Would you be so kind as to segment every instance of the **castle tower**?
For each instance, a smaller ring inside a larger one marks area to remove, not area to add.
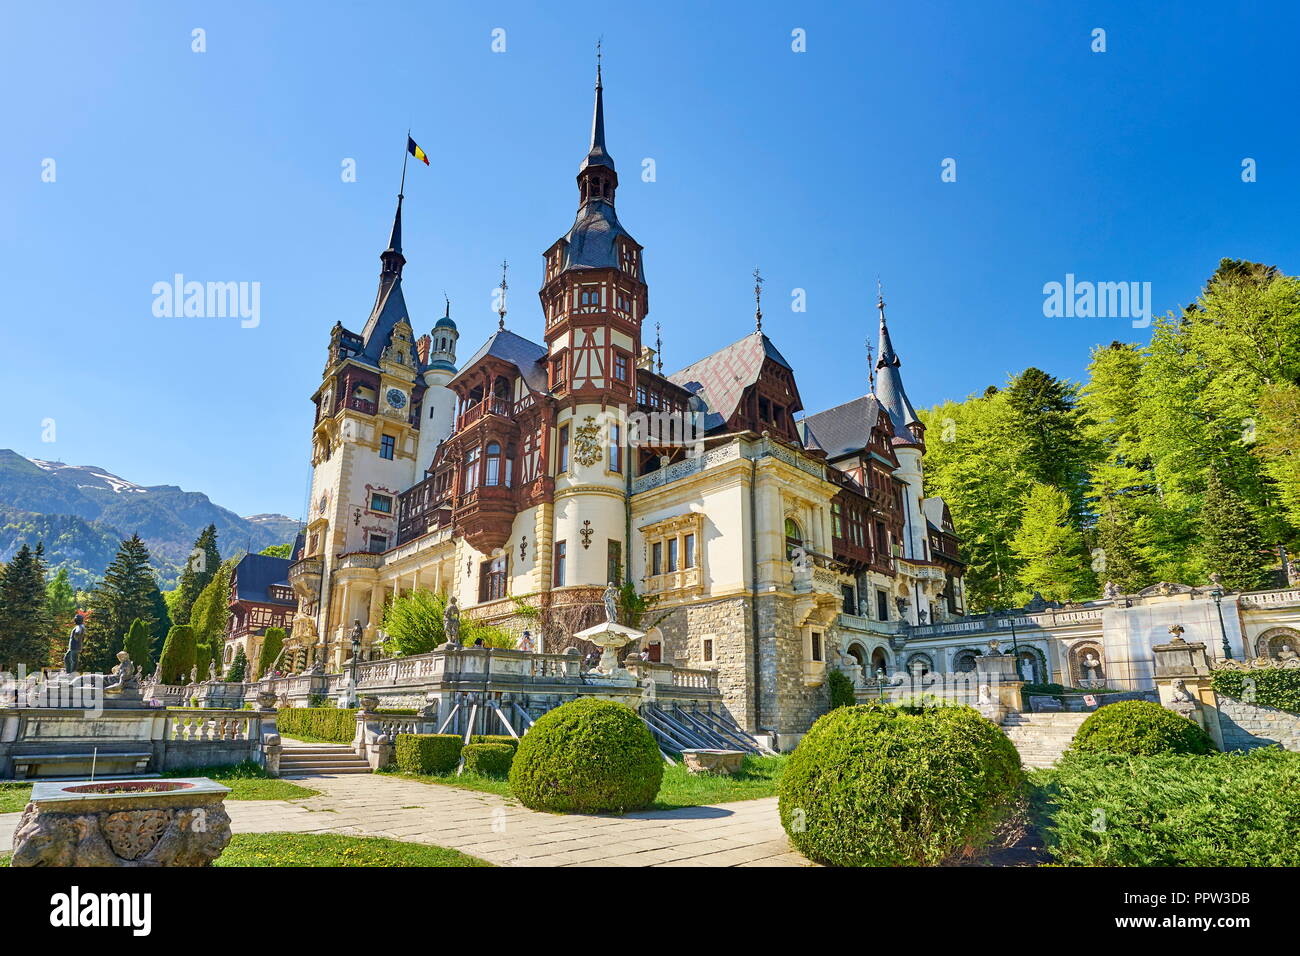
[[[450,317],[450,304],[448,300],[444,316],[437,321],[430,335],[423,379],[426,389],[421,410],[420,435],[417,463],[421,469],[427,469],[431,464],[438,445],[449,437],[454,428],[456,396],[447,386],[457,372],[456,351],[459,334],[456,324]]]
[[[336,322],[331,332],[327,359],[320,386],[312,397],[317,409],[312,434],[313,477],[304,551],[311,571],[294,582],[300,599],[300,614],[295,623],[295,637],[304,638],[309,630],[316,647],[307,656],[328,666],[338,666],[347,652],[348,633],[353,621],[367,621],[374,571],[366,562],[349,557],[362,552],[382,553],[396,543],[398,495],[423,475],[418,458],[421,436],[420,410],[428,392],[402,291],[402,200],[400,195],[387,248],[381,254],[381,271],[376,299],[360,335]],[[446,416],[442,409],[450,401],[435,394],[448,391],[439,384],[432,398],[436,416]],[[373,637],[373,626],[367,629],[367,640]]]
[[[564,555],[563,586],[605,586],[613,565],[627,566],[625,506],[628,466],[626,424],[621,412],[634,406],[636,366],[641,354],[641,329],[649,307],[640,246],[620,223],[614,207],[619,176],[606,145],[602,79],[598,63],[590,147],[578,171],[579,207],[572,228],[545,252],[545,276],[539,295],[544,314],[549,386],[558,403],[555,433],[555,496],[553,540]]]

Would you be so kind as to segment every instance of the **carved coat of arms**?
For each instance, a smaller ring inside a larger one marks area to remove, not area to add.
[[[584,467],[589,467],[600,461],[602,457],[600,437],[601,427],[597,425],[593,416],[587,415],[583,424],[576,429],[574,445],[574,457],[577,462]]]

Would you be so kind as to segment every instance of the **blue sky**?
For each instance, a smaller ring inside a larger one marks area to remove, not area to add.
[[[1042,285],[1071,273],[1084,280],[1150,282],[1157,314],[1191,300],[1222,256],[1249,257],[1300,272],[1300,173],[1294,4],[1205,4],[903,3],[860,6],[666,3],[540,11],[527,4],[327,3],[53,3],[8,6],[0,33],[5,148],[0,153],[0,262],[8,401],[0,405],[0,444],[32,456],[102,466],[135,481],[200,490],[239,513],[302,512],[309,474],[310,404],[334,321],[359,330],[371,304],[391,218],[407,126],[433,160],[407,172],[404,287],[417,333],[432,326],[448,293],[467,357],[495,326],[491,295],[502,258],[511,261],[510,328],[540,340],[541,253],[569,227],[576,207],[575,175],[589,135],[595,38],[603,34],[609,148],[620,169],[619,216],[645,248],[652,321],[663,323],[665,368],[676,369],[752,330],[752,268],[766,275],[765,329],[794,365],[808,412],[866,392],[865,338],[875,336],[874,281],[881,275],[904,378],[916,406],[971,394],[1030,364],[1077,380],[1093,344],[1147,339],[1127,318],[1044,318]],[[260,282],[261,324],[245,330],[236,319],[155,318],[151,288],[178,272],[193,280]],[[1258,182],[1242,183],[1241,161],[1257,160]],[[206,30],[207,53],[191,52],[192,29]],[[807,312],[791,311],[792,289],[806,289]],[[941,182],[943,159],[956,159],[957,182]],[[1095,27],[1106,29],[1106,53],[1090,51]],[[791,51],[793,29],[806,30],[807,52]],[[492,52],[492,29],[505,29],[506,52]],[[655,160],[656,182],[640,179],[643,158]],[[44,159],[55,159],[56,182],[41,182]],[[356,160],[357,182],[341,181],[346,158]],[[42,442],[43,420],[55,420],[55,442]]]

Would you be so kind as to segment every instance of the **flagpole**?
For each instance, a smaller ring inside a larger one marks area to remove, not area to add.
[[[407,160],[409,156],[410,132],[408,127],[408,140],[403,149],[403,163],[401,179],[401,184],[399,188],[399,199],[403,198],[405,176],[407,164]]]

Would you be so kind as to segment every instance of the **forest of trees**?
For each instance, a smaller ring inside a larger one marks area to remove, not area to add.
[[[1300,520],[1300,279],[1256,263],[1224,259],[1191,307],[1155,321],[1150,345],[1116,342],[1093,349],[1085,381],[1074,384],[1032,367],[965,400],[946,402],[920,413],[927,427],[926,494],[941,496],[950,504],[967,566],[968,606],[974,611],[1019,606],[1038,592],[1047,600],[1072,601],[1097,597],[1108,581],[1127,593],[1163,580],[1202,584],[1216,571],[1229,590],[1267,587],[1296,543]]]

